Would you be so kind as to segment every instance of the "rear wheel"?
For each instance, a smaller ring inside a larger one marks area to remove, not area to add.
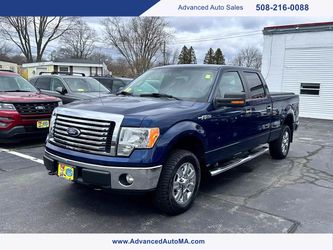
[[[178,214],[183,212],[190,208],[197,194],[201,178],[199,161],[195,155],[189,151],[185,150],[175,150],[170,156],[163,167],[155,196],[155,204],[158,209],[168,214]]]
[[[284,125],[282,129],[282,132],[279,138],[269,143],[269,145],[270,153],[273,159],[285,159],[288,154],[290,145],[291,135],[291,131],[289,127],[290,126]]]

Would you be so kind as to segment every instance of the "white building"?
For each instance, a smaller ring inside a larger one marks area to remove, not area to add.
[[[0,70],[9,70],[13,71],[17,73],[18,71],[18,65],[15,63],[10,62],[6,61],[0,61]]]
[[[293,92],[300,95],[300,117],[307,117],[325,119],[333,119],[333,22],[327,22],[325,23],[315,23],[269,27],[265,27],[263,31],[264,35],[264,43],[262,73],[266,80],[271,91]]]
[[[80,59],[62,59],[60,60],[55,60],[46,62],[26,63],[22,65],[22,75],[28,79],[32,77],[40,74],[40,72],[66,72],[71,73],[75,72],[80,73],[84,73],[86,76],[105,75],[109,73],[107,67],[104,63],[96,62],[90,60]]]

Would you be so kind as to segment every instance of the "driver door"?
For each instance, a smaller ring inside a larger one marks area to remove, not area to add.
[[[247,115],[246,109],[250,108],[245,105],[244,107],[237,106],[233,107],[228,107],[224,106],[220,107],[214,107],[210,113],[211,117],[209,120],[209,143],[210,149],[208,152],[207,158],[212,163],[227,159],[242,151],[242,148],[239,142],[247,136],[246,124],[251,117]],[[246,93],[244,85],[238,71],[232,70],[234,71],[224,71],[218,83],[214,98],[226,98],[226,96],[234,94],[244,94]]]

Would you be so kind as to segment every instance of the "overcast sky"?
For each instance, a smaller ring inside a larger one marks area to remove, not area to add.
[[[315,22],[333,21],[333,16],[331,17],[314,18],[294,17],[215,17],[172,17],[166,18],[174,35],[174,43],[170,47],[174,50],[178,49],[179,51],[183,45],[194,47],[196,54],[198,63],[202,63],[206,52],[211,46],[214,50],[217,48],[221,48],[226,57],[227,60],[231,60],[233,57],[241,48],[249,46],[254,46],[262,50],[263,40],[262,29],[267,26],[304,23]],[[86,17],[85,19],[91,27],[99,31],[100,32],[101,28],[100,21],[102,17]],[[113,58],[118,57],[113,50]],[[101,43],[97,45],[104,47]]]
[[[263,28],[267,26],[293,24],[316,22],[320,22],[333,21],[333,16],[331,17],[314,18],[296,17],[170,17],[166,18],[173,36],[173,43],[169,45],[169,50],[179,52],[184,45],[193,47],[196,53],[198,63],[201,64],[207,51],[211,46],[214,50],[221,48],[226,58],[227,62],[232,60],[236,53],[242,48],[250,46],[254,46],[261,50],[263,45],[263,37],[262,32]],[[113,59],[120,57],[116,50],[102,43],[103,39],[103,35],[101,21],[105,17],[83,17],[90,27],[97,31],[98,36],[96,45],[100,51],[110,54]],[[49,55],[53,51],[57,49],[59,45],[59,41],[53,41],[48,47],[46,51],[45,59],[50,59]]]

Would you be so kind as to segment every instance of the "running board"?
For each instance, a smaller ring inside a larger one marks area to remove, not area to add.
[[[217,167],[209,171],[211,175],[211,176],[215,176],[226,171],[238,166],[251,160],[267,152],[270,149],[267,147],[260,147],[262,148],[258,148],[253,151],[247,156],[245,158],[235,159],[230,162],[228,162],[225,164]]]

